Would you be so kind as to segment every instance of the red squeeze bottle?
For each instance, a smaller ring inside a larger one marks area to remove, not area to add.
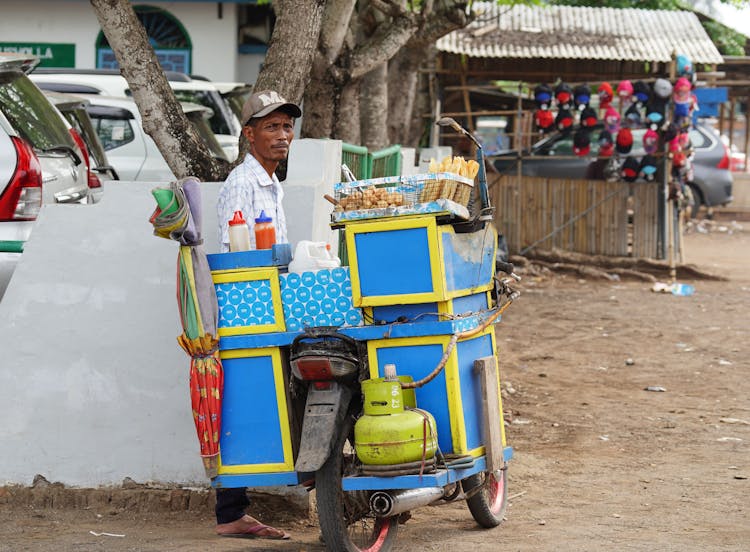
[[[271,249],[276,242],[275,227],[270,217],[265,214],[265,211],[262,210],[260,216],[255,219],[255,228],[254,226],[256,248],[257,250],[266,249]]]

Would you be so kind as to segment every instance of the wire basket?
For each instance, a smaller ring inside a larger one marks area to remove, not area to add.
[[[344,211],[378,209],[390,207],[412,207],[419,203],[427,203],[441,199],[447,199],[467,207],[474,181],[466,177],[451,173],[424,173],[407,176],[395,176],[349,182],[341,182],[334,185],[334,192],[337,203],[337,210]]]

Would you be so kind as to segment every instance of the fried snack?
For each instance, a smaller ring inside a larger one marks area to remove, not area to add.
[[[378,188],[372,185],[353,190],[347,195],[343,195],[338,200],[335,211],[346,211],[403,206],[407,202],[404,194],[400,192],[396,186],[386,186]]]

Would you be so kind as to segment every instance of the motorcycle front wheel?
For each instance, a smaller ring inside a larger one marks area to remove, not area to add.
[[[507,493],[506,476],[507,470],[503,469],[498,480],[491,472],[481,472],[467,478],[461,482],[464,492],[468,495],[467,504],[472,516],[479,525],[486,528],[497,527],[503,520],[507,505]]]
[[[378,518],[371,513],[369,505],[370,491],[342,491],[342,477],[355,473],[356,456],[353,446],[353,420],[351,416],[347,416],[328,459],[316,474],[316,495],[319,521],[323,539],[328,550],[338,552],[388,552],[395,542],[398,528],[398,516],[387,518]]]

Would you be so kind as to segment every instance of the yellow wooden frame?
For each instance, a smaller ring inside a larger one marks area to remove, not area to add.
[[[440,244],[438,238],[437,225],[434,217],[418,217],[380,221],[365,222],[346,225],[345,236],[349,256],[353,301],[354,307],[379,306],[433,302],[444,299],[445,294],[442,273],[442,258]],[[370,296],[362,298],[355,241],[356,234],[409,229],[425,228],[427,234],[431,271],[432,292],[405,294]]]
[[[279,347],[265,347],[267,348],[250,349],[220,350],[221,359],[271,356],[272,361],[275,389],[279,418],[279,429],[281,436],[284,461],[275,463],[223,465],[221,461],[221,454],[219,454],[218,475],[233,474],[268,473],[294,471],[294,467],[288,409],[286,398],[282,359]]]
[[[254,325],[218,328],[217,332],[219,336],[231,336],[286,331],[277,267],[267,267],[265,268],[249,268],[212,271],[213,284],[218,284],[264,280],[269,280],[271,291],[271,298],[275,320],[275,324]]]

